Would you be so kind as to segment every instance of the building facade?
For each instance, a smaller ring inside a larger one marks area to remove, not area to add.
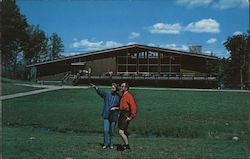
[[[135,44],[131,45],[97,51],[76,55],[50,61],[43,62],[27,66],[31,71],[31,76],[36,79],[41,80],[62,80],[67,72],[70,72],[72,74],[76,74],[80,71],[88,72],[88,76],[92,77],[99,76],[103,76],[110,75],[120,77],[132,76],[137,77],[187,77],[207,77],[211,76],[208,70],[208,63],[212,62],[217,61],[217,57],[198,53],[193,53],[162,48]]]

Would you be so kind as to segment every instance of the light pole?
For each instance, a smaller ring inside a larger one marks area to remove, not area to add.
[[[249,2],[249,6],[248,11],[249,9],[249,15],[248,16],[249,20],[248,23],[249,21],[248,35],[247,47],[248,57],[249,58],[248,63],[248,68],[249,66],[248,71],[248,86],[250,90],[250,49],[249,51],[250,45],[249,47],[250,43],[250,0],[247,2]]]

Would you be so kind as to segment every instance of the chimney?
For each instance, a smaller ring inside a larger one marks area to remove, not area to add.
[[[189,50],[191,53],[202,54],[202,46],[200,45],[193,45],[189,47]]]

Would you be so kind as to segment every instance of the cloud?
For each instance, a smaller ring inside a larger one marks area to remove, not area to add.
[[[106,48],[110,48],[122,46],[123,44],[117,42],[111,41],[106,41],[104,45],[101,47]]]
[[[129,45],[138,44],[135,42],[131,42],[127,43],[127,45]]]
[[[206,6],[210,5],[213,1],[214,0],[177,0],[176,3],[180,5],[190,7],[190,8],[193,7]]]
[[[205,52],[206,54],[210,54],[214,52],[210,50],[206,50]]]
[[[122,45],[123,44],[113,41],[91,41],[88,39],[84,39],[82,40],[73,42],[70,46],[70,48],[76,49],[77,50],[88,51],[92,51],[104,49],[109,48],[118,47]]]
[[[140,35],[140,33],[134,32],[133,32],[129,35],[129,39],[133,39],[139,37]]]
[[[179,34],[182,28],[180,24],[179,23],[173,24],[155,23],[157,24],[152,25],[154,26],[149,27],[149,31],[153,34]]]
[[[239,7],[244,8],[244,7],[248,7],[248,0],[177,0],[176,3],[177,5],[186,6],[190,8],[199,7],[210,7],[222,10],[227,9]]]
[[[157,23],[150,27],[148,27],[150,33],[155,34],[179,34],[182,32],[186,31],[200,33],[219,33],[220,31],[220,23],[213,19],[209,18],[210,19],[203,19],[199,21],[190,23],[185,27],[181,26],[179,23],[173,24]]]
[[[217,40],[216,38],[211,38],[205,42],[208,44],[212,44],[218,41]]]
[[[214,7],[222,10],[227,9],[239,7],[244,8],[242,7],[247,7],[249,2],[247,1],[249,0],[219,0],[219,1],[214,3],[213,6]]]
[[[230,54],[229,53],[228,51],[224,51],[215,49],[216,50],[208,50],[204,51],[205,54],[210,55],[216,56],[220,58],[228,58]]]
[[[151,43],[149,43],[148,46],[154,46],[152,47],[157,46],[155,44]]]
[[[102,46],[104,42],[102,41],[96,42],[92,42],[87,39],[82,39],[84,40],[77,41],[72,44],[72,47],[75,48],[85,47],[88,48],[94,48]]]
[[[237,31],[232,34],[234,35],[240,35],[244,34],[240,31]]]
[[[72,56],[77,55],[82,53],[80,52],[70,52],[65,54],[67,55],[65,56]]]
[[[221,43],[223,46],[224,44],[227,40],[222,40]]]
[[[185,30],[193,32],[202,33],[200,32],[215,33],[219,33],[220,31],[220,25],[216,20],[209,18],[211,19],[203,19],[197,22],[193,22],[189,23],[185,29]]]
[[[159,46],[159,47],[171,49],[184,51],[188,51],[189,49],[190,48],[186,45],[182,45],[172,44],[163,44]]]

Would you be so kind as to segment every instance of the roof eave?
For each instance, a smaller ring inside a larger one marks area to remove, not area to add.
[[[184,51],[175,50],[162,48],[152,46],[148,46],[139,44],[131,44],[133,45],[120,46],[120,47],[105,49],[106,50],[91,51],[93,52],[84,53],[76,55],[66,57],[49,61],[42,62],[34,64],[27,65],[26,67],[30,67],[42,65],[53,63],[76,58],[87,56],[91,56],[93,55],[106,53],[111,51],[115,51],[125,49],[138,47],[139,48],[148,49],[150,48],[156,51],[169,52],[177,54],[180,54],[189,56],[193,56],[197,57],[206,58],[214,60],[216,60],[219,58],[215,56],[211,56],[202,54],[197,54]]]

